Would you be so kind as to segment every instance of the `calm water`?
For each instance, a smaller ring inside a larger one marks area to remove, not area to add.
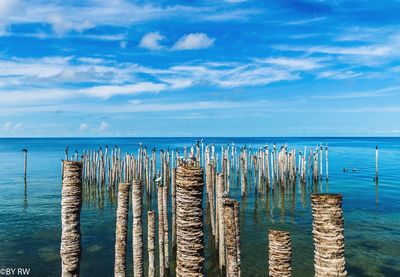
[[[287,144],[301,150],[306,146],[315,146],[321,143],[329,145],[329,184],[323,183],[318,185],[318,191],[342,193],[345,224],[346,262],[347,270],[350,276],[400,276],[400,138],[207,138],[205,142],[219,145],[233,142],[237,145],[251,145],[255,148],[267,144]],[[71,150],[96,149],[100,146],[119,146],[122,150],[135,153],[140,142],[149,147],[163,148],[168,146],[172,149],[193,143],[196,138],[127,138],[121,139],[107,138],[101,139],[0,139],[0,267],[31,267],[31,276],[57,276],[61,273],[59,251],[61,228],[60,216],[61,164],[66,144]],[[242,276],[267,276],[267,233],[269,228],[285,229],[291,231],[293,248],[293,276],[313,276],[313,250],[309,187],[297,183],[293,193],[282,197],[254,198],[252,193],[241,205],[241,240]],[[106,199],[104,203],[92,202],[83,204],[81,218],[83,257],[81,268],[81,276],[112,276],[114,260],[115,206]],[[213,248],[206,217],[205,272],[207,276],[218,276],[216,268],[217,257]],[[375,144],[380,146],[379,168],[380,172],[378,186],[373,179],[375,172]],[[26,190],[23,179],[23,148],[28,148],[28,177]],[[131,233],[129,233],[128,273],[131,267]],[[240,199],[239,190],[233,189],[233,197]],[[350,172],[343,172],[343,168],[349,168]]]

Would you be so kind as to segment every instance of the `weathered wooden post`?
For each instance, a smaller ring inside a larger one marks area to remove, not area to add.
[[[176,224],[177,230],[177,259],[176,276],[180,277],[193,276],[203,276],[204,250],[203,215],[202,203],[204,182],[203,177],[203,170],[198,166],[187,163],[184,163],[177,168],[176,179],[176,204],[177,220]]]
[[[157,190],[158,196],[158,200],[157,204],[158,210],[158,231],[159,251],[159,260],[160,276],[163,277],[165,276],[165,267],[164,246],[164,228],[163,197],[163,189],[162,185],[158,185],[158,192]]]
[[[224,229],[225,231],[224,216],[223,198],[224,190],[224,177],[222,174],[218,174],[217,177],[217,199],[216,203],[217,203],[218,225],[218,239],[219,245],[218,243],[219,259],[219,267],[222,273],[223,268],[225,265],[225,240]]]
[[[239,277],[241,273],[240,265],[241,267],[241,260],[240,241],[240,204],[238,201],[234,201],[234,214],[235,228],[236,240],[237,256],[238,272]]]
[[[27,156],[28,150],[25,148],[21,151],[24,152],[24,181],[26,184],[27,174]]]
[[[132,195],[133,224],[133,271],[135,277],[142,277],[144,273],[143,266],[143,237],[142,214],[142,181],[137,178],[133,180]]]
[[[169,268],[169,248],[168,221],[168,187],[164,185],[163,188],[163,217],[164,217],[163,221],[164,227],[163,225],[164,233],[164,257],[165,267],[167,271]]]
[[[378,159],[379,153],[378,146],[376,146],[376,160],[375,158],[376,162],[376,172],[375,179],[378,180]]]
[[[172,204],[172,248],[175,248],[176,246],[176,168],[172,168],[171,184]]]
[[[148,277],[154,277],[155,275],[155,211],[148,211],[148,256],[149,260]]]
[[[269,241],[269,276],[274,277],[288,277],[292,276],[291,257],[292,259],[291,238],[290,233],[285,231],[270,230],[268,235]]]
[[[330,276],[346,276],[344,250],[345,250],[344,239],[344,233],[342,210],[342,196],[339,194],[311,194],[311,200],[313,220],[313,237],[315,249],[314,253],[315,277]]]
[[[223,201],[224,209],[225,231],[226,255],[226,277],[238,277],[240,271],[238,263],[238,258],[236,236],[236,230],[234,210],[234,200],[228,198],[224,198]]]
[[[63,168],[62,192],[61,209],[61,219],[62,227],[60,252],[62,263],[62,277],[75,277],[79,276],[81,251],[80,215],[82,200],[82,162],[72,161],[63,161]]]
[[[326,179],[328,182],[328,145],[326,145],[325,150],[326,165]]]
[[[129,199],[130,183],[120,183],[118,187],[118,200],[116,226],[116,231],[115,254],[115,259],[114,276],[118,276],[123,277],[126,275],[126,253],[127,243],[128,221],[129,203]]]

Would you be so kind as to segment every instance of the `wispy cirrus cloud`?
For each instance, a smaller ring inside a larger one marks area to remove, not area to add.
[[[17,0],[2,0],[0,8],[0,29],[4,34],[8,26],[21,24],[32,23],[46,24],[50,25],[55,33],[60,36],[63,36],[70,32],[82,32],[100,26],[110,26],[127,27],[135,23],[156,20],[172,18],[183,20],[187,19],[200,21],[229,20],[242,19],[256,12],[257,11],[251,9],[235,8],[221,10],[219,5],[198,6],[180,5],[173,5],[141,4],[123,0],[104,1],[92,0],[76,5],[72,3],[66,3],[62,1],[46,1],[38,0],[27,3]]]

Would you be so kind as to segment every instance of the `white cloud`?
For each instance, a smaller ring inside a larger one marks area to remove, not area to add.
[[[112,85],[96,86],[79,90],[80,93],[85,95],[97,97],[107,99],[113,96],[118,95],[129,95],[147,92],[153,92],[153,93],[162,91],[168,88],[165,84],[148,82],[138,82],[138,83],[126,85],[110,86]]]
[[[81,123],[79,129],[80,132],[87,130],[89,128],[89,124],[85,123]]]
[[[286,25],[305,25],[316,22],[322,21],[326,19],[326,17],[314,17],[316,18],[302,19],[303,20],[290,21],[283,23]]]
[[[100,132],[104,132],[108,130],[110,126],[109,124],[103,121],[104,122],[101,122],[98,128],[99,133]]]
[[[15,9],[19,1],[17,0],[3,0],[1,1],[0,2],[0,15],[6,15],[10,13],[13,9]]]
[[[17,132],[22,130],[23,128],[23,124],[21,123],[17,123],[15,124],[11,122],[5,122],[3,126],[3,130],[9,132]]]
[[[289,68],[296,70],[310,70],[322,67],[324,65],[320,64],[321,59],[311,58],[294,58],[280,57],[276,57],[274,58],[258,59],[259,62],[264,62],[270,64],[284,67]]]
[[[143,36],[143,37],[140,42],[139,47],[144,48],[146,48],[152,50],[160,50],[164,47],[160,44],[161,41],[165,39],[165,37],[158,32],[150,32]]]
[[[206,35],[208,34],[200,33],[191,33],[182,37],[176,42],[172,48],[172,50],[186,50],[201,49],[208,48],[212,46],[215,40],[216,39],[210,38]]]

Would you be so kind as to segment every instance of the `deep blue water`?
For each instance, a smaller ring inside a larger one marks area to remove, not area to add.
[[[206,138],[205,142],[215,144],[219,153],[221,144],[252,145],[253,149],[266,144],[286,144],[301,151],[304,146],[314,147],[321,143],[329,145],[329,184],[324,181],[317,186],[320,192],[342,193],[345,225],[346,267],[350,276],[400,276],[400,138]],[[101,146],[118,146],[125,152],[137,153],[139,143],[159,149],[189,146],[195,142],[196,138],[97,138],[21,139],[0,139],[0,267],[31,267],[31,276],[59,276],[61,265],[59,251],[61,228],[60,213],[61,171],[61,160],[64,156],[64,149],[68,145],[70,150],[97,149]],[[313,276],[313,249],[309,186],[303,187],[297,182],[294,193],[281,199],[268,198],[255,198],[252,193],[241,204],[241,236],[242,276],[265,276],[267,272],[267,236],[269,227],[291,231],[293,248],[293,276]],[[112,276],[114,260],[115,206],[105,198],[104,203],[85,202],[82,208],[81,220],[83,255],[81,267],[81,276]],[[205,272],[207,276],[217,276],[217,259],[210,237],[209,225],[206,219],[206,259]],[[23,147],[28,149],[28,174],[26,190],[23,178]],[[375,184],[375,145],[379,145],[379,183]],[[132,266],[130,250],[128,250],[128,270]],[[233,196],[240,199],[239,189],[233,189]],[[343,172],[343,168],[349,168],[350,172]]]

